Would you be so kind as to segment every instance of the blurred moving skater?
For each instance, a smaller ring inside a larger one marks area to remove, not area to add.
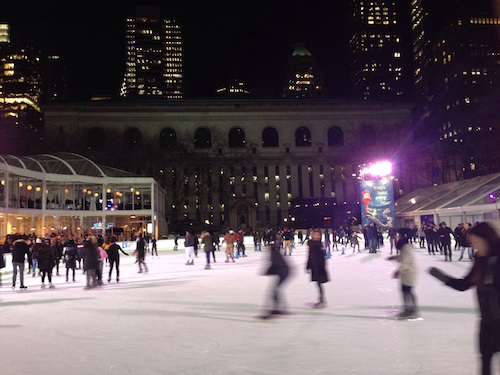
[[[391,260],[395,260],[400,262],[400,267],[394,272],[394,278],[400,278],[401,282],[401,287],[404,304],[404,311],[397,315],[397,318],[402,319],[414,319],[420,317],[417,305],[417,301],[412,289],[416,285],[417,268],[412,245],[408,242],[408,238],[399,230],[396,235],[396,241],[395,245],[398,255],[391,256],[386,259]]]
[[[500,238],[492,226],[486,222],[482,222],[471,228],[468,234],[470,243],[476,251],[475,256],[475,262],[470,271],[464,278],[455,278],[446,274],[440,270],[434,267],[429,268],[429,273],[443,282],[447,285],[459,291],[464,291],[474,286],[476,289],[481,316],[479,335],[479,348],[482,359],[482,375],[491,375],[491,361],[494,354],[500,351]]]
[[[270,298],[272,306],[259,317],[262,319],[268,319],[273,315],[286,313],[283,309],[283,301],[280,295],[279,289],[282,285],[289,275],[289,268],[281,253],[281,244],[279,240],[279,235],[277,235],[275,242],[270,246],[271,256],[271,264],[265,273],[265,275],[274,275],[279,276],[270,293]]]

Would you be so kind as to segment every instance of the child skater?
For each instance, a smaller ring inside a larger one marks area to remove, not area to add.
[[[389,256],[388,260],[395,260],[401,263],[399,267],[395,272],[393,277],[400,278],[405,310],[397,315],[397,319],[414,319],[419,317],[420,315],[418,310],[416,298],[412,290],[416,283],[417,268],[412,246],[408,241],[407,237],[402,233],[398,231],[396,238],[396,248],[400,255]]]
[[[323,246],[321,242],[321,233],[320,229],[314,229],[312,233],[312,239],[308,241],[309,251],[309,255],[306,270],[311,273],[311,281],[315,281],[317,283],[319,291],[319,302],[314,305],[314,308],[322,308],[325,306],[324,293],[323,289],[322,284],[328,282],[329,278],[325,266],[325,251]]]

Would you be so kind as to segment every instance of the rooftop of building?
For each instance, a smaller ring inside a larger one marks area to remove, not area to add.
[[[8,170],[10,166],[27,170],[45,173],[80,176],[103,177],[134,177],[134,175],[128,172],[110,167],[96,164],[91,160],[81,155],[67,152],[63,152],[52,154],[43,154],[28,156],[0,155],[0,163],[4,164]]]

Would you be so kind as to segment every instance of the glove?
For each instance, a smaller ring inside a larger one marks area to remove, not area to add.
[[[431,275],[435,277],[441,281],[445,283],[448,281],[449,277],[439,269],[435,267],[431,267],[428,271]]]

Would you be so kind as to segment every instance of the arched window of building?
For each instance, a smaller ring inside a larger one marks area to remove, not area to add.
[[[372,126],[366,125],[361,128],[360,139],[363,144],[367,146],[375,146],[377,142],[377,135],[375,130]]]
[[[265,147],[279,147],[279,140],[278,133],[276,129],[271,127],[268,127],[263,130],[262,135],[262,146]]]
[[[194,140],[194,144],[195,148],[210,148],[211,146],[211,133],[208,129],[203,127],[204,128],[200,128],[195,131]]]
[[[86,140],[87,144],[87,148],[90,150],[96,150],[103,149],[106,145],[106,138],[104,130],[101,128],[95,127],[97,128],[92,128],[87,134],[87,138]]]
[[[240,128],[232,128],[229,132],[229,147],[232,148],[240,148],[245,146],[245,132]]]
[[[161,130],[159,139],[160,147],[165,148],[167,148],[177,141],[176,136],[176,132],[171,128],[165,128]]]
[[[124,138],[125,142],[125,146],[131,148],[135,148],[141,145],[142,139],[142,138],[141,134],[139,130],[135,128],[132,128],[125,131]]]
[[[296,130],[295,135],[295,143],[297,147],[310,147],[312,143],[311,138],[311,132],[308,128],[304,127],[300,127]]]
[[[343,130],[339,127],[330,127],[328,131],[328,146],[344,146],[344,135]]]

